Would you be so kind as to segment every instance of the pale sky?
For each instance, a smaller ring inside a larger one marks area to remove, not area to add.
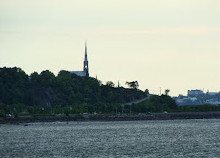
[[[159,94],[161,86],[162,92],[166,89],[170,89],[170,95],[175,96],[179,94],[186,94],[188,89],[201,89],[220,92],[220,0],[36,0],[0,0],[0,67],[20,67],[28,74],[35,71],[39,73],[44,70],[48,69],[56,75],[61,70],[68,70],[73,71],[82,70],[83,64],[85,39],[87,42],[90,74],[93,78],[97,75],[98,79],[104,82],[109,81],[113,81],[116,85],[118,81],[126,87],[125,82],[137,80],[142,90],[149,89],[150,93]]]

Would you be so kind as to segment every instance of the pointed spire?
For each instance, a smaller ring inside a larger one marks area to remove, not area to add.
[[[85,40],[85,60],[87,60],[87,44]]]
[[[89,69],[88,65],[87,52],[87,44],[85,40],[85,55],[84,64],[83,71],[86,72],[86,76],[89,76]]]

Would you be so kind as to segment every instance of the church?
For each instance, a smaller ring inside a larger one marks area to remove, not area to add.
[[[88,65],[87,50],[87,46],[85,42],[85,54],[83,67],[83,71],[70,71],[71,74],[76,74],[78,76],[84,77],[89,76],[89,69]]]

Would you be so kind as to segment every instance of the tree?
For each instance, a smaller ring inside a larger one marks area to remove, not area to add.
[[[58,74],[58,78],[71,78],[71,73],[69,71],[61,70]]]
[[[127,84],[130,88],[135,89],[137,89],[139,86],[138,81],[136,81],[128,82],[128,81],[124,84]]]
[[[49,70],[44,70],[46,71],[42,71],[40,74],[40,80],[42,84],[42,85],[47,86],[54,84],[55,79],[55,75],[51,72]]]
[[[165,95],[169,95],[167,94],[171,91],[168,89],[165,90]]]
[[[31,74],[29,78],[30,78],[31,82],[34,84],[39,84],[40,80],[39,74],[36,72],[35,72]]]
[[[149,90],[147,88],[145,91],[146,94],[149,94]]]
[[[98,80],[94,78],[88,77],[80,77],[67,71],[63,70],[59,72],[58,76],[56,76],[51,72],[49,70],[43,71],[39,74],[36,71],[29,76],[23,71],[19,68],[0,68],[0,104],[2,103],[6,106],[8,106],[9,110],[0,107],[0,115],[8,114],[9,112],[13,111],[9,105],[14,105],[18,105],[22,104],[26,106],[33,106],[33,108],[29,108],[25,107],[29,113],[34,114],[41,113],[41,110],[37,108],[41,105],[46,109],[45,107],[52,106],[57,106],[64,107],[67,105],[73,106],[73,112],[83,112],[85,107],[90,112],[108,112],[115,111],[115,104],[123,103],[131,101],[140,99],[146,97],[146,94],[140,90],[135,90],[138,86],[137,80],[130,83],[130,84],[133,89],[127,89],[122,87],[118,88],[114,88],[114,83],[110,81],[104,85]],[[88,106],[79,107],[75,107],[74,105],[82,105],[85,104]],[[19,115],[20,112],[18,106],[16,111]]]
[[[29,84],[28,75],[21,69],[16,67],[12,68],[8,68],[4,67],[5,68],[0,68],[0,102],[10,104],[19,103],[23,103],[27,101],[28,100],[29,88]]]
[[[107,80],[106,85],[110,87],[114,87],[115,85],[112,81],[108,81]]]

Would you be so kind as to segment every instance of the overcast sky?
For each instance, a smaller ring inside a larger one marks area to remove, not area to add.
[[[109,81],[113,81],[116,85],[118,81],[124,86],[126,81],[132,81],[137,80],[142,90],[148,89],[152,93],[159,94],[161,86],[162,91],[169,89],[172,96],[180,94],[186,94],[188,89],[202,89],[212,91],[220,91],[220,0],[39,0],[35,1],[25,0],[0,0],[0,67],[20,67],[28,74],[35,71],[39,73],[44,70],[48,69],[56,75],[61,70],[69,70],[73,71],[82,70],[83,64],[85,39],[87,41],[90,75],[94,77],[97,75],[98,79],[104,82]]]

